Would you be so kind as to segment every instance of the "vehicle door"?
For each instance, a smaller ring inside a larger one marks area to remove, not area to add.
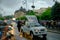
[[[28,23],[26,30],[27,34],[30,34],[30,25]]]
[[[24,32],[26,32],[27,34],[28,29],[27,31],[28,27],[28,23],[27,21],[24,27]]]
[[[24,25],[22,29],[23,29],[24,32],[26,32],[26,25]]]

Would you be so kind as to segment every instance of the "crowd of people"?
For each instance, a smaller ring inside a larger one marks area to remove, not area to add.
[[[41,23],[44,27],[45,26],[50,29],[59,29],[60,31],[60,22],[51,20],[52,21],[47,21],[41,22],[40,20],[40,25]]]
[[[50,22],[46,22],[46,27],[51,28],[53,29],[57,27],[57,22],[55,21],[48,21]]]

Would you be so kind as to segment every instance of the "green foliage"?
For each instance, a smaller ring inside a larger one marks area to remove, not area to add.
[[[43,13],[41,17],[42,20],[50,20],[51,18],[51,8],[49,8],[44,12]]]
[[[4,20],[4,19],[1,13],[0,15],[0,20]]]
[[[0,20],[4,20],[4,18],[2,17],[0,17]]]
[[[55,20],[60,20],[60,3],[56,2],[55,2],[54,6],[52,8],[52,13],[51,11],[52,19]]]
[[[5,19],[10,19],[14,17],[13,15],[7,15],[9,16],[4,16]]]
[[[26,17],[24,16],[22,17],[20,17],[15,20],[26,20]]]
[[[26,15],[35,15],[35,12],[31,10],[27,11]]]
[[[40,20],[41,20],[41,15],[36,15],[37,19]]]
[[[51,8],[48,8],[47,10],[40,15],[36,17],[40,20],[51,20]]]

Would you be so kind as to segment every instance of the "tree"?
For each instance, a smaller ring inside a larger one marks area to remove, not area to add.
[[[0,20],[4,20],[4,17],[0,17]]]
[[[7,15],[9,16],[4,16],[5,19],[10,19],[14,17],[13,15]]]
[[[26,14],[29,15],[35,15],[35,12],[31,10],[28,10]]]
[[[26,20],[28,19],[24,16],[20,17],[15,20]]]
[[[51,20],[51,8],[48,8],[47,10],[40,15],[36,17],[40,20]]]
[[[53,20],[60,20],[60,3],[56,2],[55,2],[54,6],[52,8],[51,15]]]
[[[3,18],[2,14],[0,14],[0,20],[4,20],[4,16]]]

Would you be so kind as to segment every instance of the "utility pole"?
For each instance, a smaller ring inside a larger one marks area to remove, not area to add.
[[[33,7],[34,5],[34,0],[33,1]],[[34,11],[34,8],[33,9]]]
[[[26,1],[26,10],[28,10],[27,5],[27,0]]]

